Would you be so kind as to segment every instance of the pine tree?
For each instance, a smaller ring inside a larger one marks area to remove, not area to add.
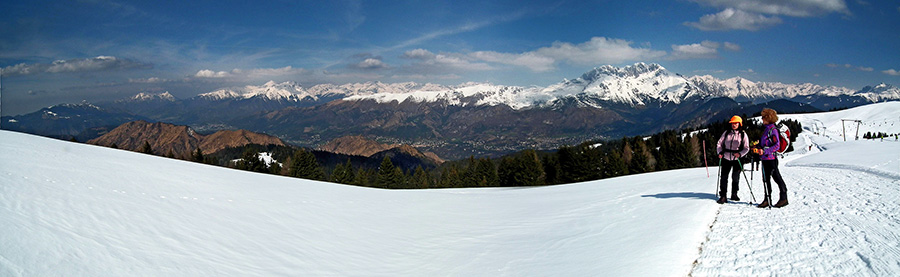
[[[287,172],[289,176],[312,180],[316,180],[325,181],[325,174],[314,155],[310,152],[301,149],[294,152],[293,156],[291,158],[291,162]]]
[[[573,183],[601,179],[602,173],[599,169],[602,163],[599,151],[591,148],[585,144],[571,147],[561,147],[558,151],[560,170],[560,180],[564,183]]]
[[[440,182],[440,187],[447,188],[457,188],[464,187],[465,185],[461,176],[460,175],[460,167],[456,164],[452,164],[448,167],[444,168],[444,169],[441,175]]]
[[[548,185],[560,184],[560,169],[558,157],[557,155],[545,155],[541,161],[545,175],[545,183]]]
[[[282,165],[276,162],[273,162],[268,165],[269,171],[269,173],[277,175],[282,175],[283,171],[283,169]]]
[[[499,181],[497,170],[493,162],[489,159],[485,158],[482,158],[477,161],[474,172],[475,181],[477,186],[486,187],[493,187],[498,185]]]
[[[410,181],[411,187],[416,188],[425,189],[431,187],[430,180],[428,175],[420,164],[416,169]]]
[[[262,160],[261,162],[258,152],[251,148],[247,148],[242,155],[242,158],[236,163],[235,167],[238,169],[256,172],[268,173],[268,168]]]
[[[376,186],[382,188],[395,188],[398,186],[402,185],[402,170],[398,173],[397,169],[393,164],[389,157],[386,155],[381,164],[380,164],[376,180]]]
[[[514,156],[509,156],[502,158],[497,170],[498,172],[498,179],[499,185],[504,187],[521,186],[531,186],[544,185],[544,176],[543,167],[534,150],[526,150]]]
[[[649,166],[649,162],[645,147],[643,147],[640,145],[636,145],[636,150],[632,155],[631,161],[628,164],[628,169],[631,174],[638,174],[648,172],[650,171]]]
[[[345,164],[338,164],[332,174],[332,179],[331,177],[332,182],[344,184],[352,184],[355,178],[354,170],[349,158]]]
[[[618,151],[612,150],[606,157],[604,177],[613,177],[620,176],[628,174],[628,168]]]
[[[366,187],[371,187],[373,183],[372,179],[372,175],[374,175],[374,174],[371,170],[367,170],[362,168],[359,168],[354,176],[354,181],[353,179],[352,185],[354,185]]]

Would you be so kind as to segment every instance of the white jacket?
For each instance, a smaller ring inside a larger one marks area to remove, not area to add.
[[[749,153],[749,139],[745,132],[731,129],[722,134],[717,144],[717,153],[724,156],[723,158],[730,161],[736,159],[733,154],[739,150],[740,156],[742,157]]]

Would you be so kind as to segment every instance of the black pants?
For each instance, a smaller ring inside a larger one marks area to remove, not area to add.
[[[787,198],[787,191],[785,183],[782,177],[778,168],[778,160],[776,159],[774,160],[762,160],[763,176],[763,182],[766,187],[767,191],[767,195],[771,195],[772,191],[771,178],[778,184],[780,200]]]
[[[727,192],[727,181],[729,172],[731,171],[732,181],[732,195],[737,195],[739,188],[739,180],[742,168],[739,160],[730,161],[722,158],[721,170],[720,183],[720,197],[728,197]]]

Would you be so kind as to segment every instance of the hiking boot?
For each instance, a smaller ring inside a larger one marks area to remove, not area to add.
[[[717,202],[719,204],[723,204],[727,202],[727,201],[726,197],[722,196],[722,198],[721,196]]]
[[[773,207],[778,208],[788,205],[788,202],[786,198],[783,198],[779,200]]]
[[[769,202],[767,199],[765,200],[756,207],[760,208],[765,208],[769,207]]]
[[[735,194],[733,194],[730,198],[730,200],[735,201],[740,201],[740,198]]]

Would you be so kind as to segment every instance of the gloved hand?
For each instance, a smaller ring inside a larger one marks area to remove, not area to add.
[[[758,148],[753,148],[752,151],[753,153],[759,155],[761,155],[765,152],[762,149]]]

